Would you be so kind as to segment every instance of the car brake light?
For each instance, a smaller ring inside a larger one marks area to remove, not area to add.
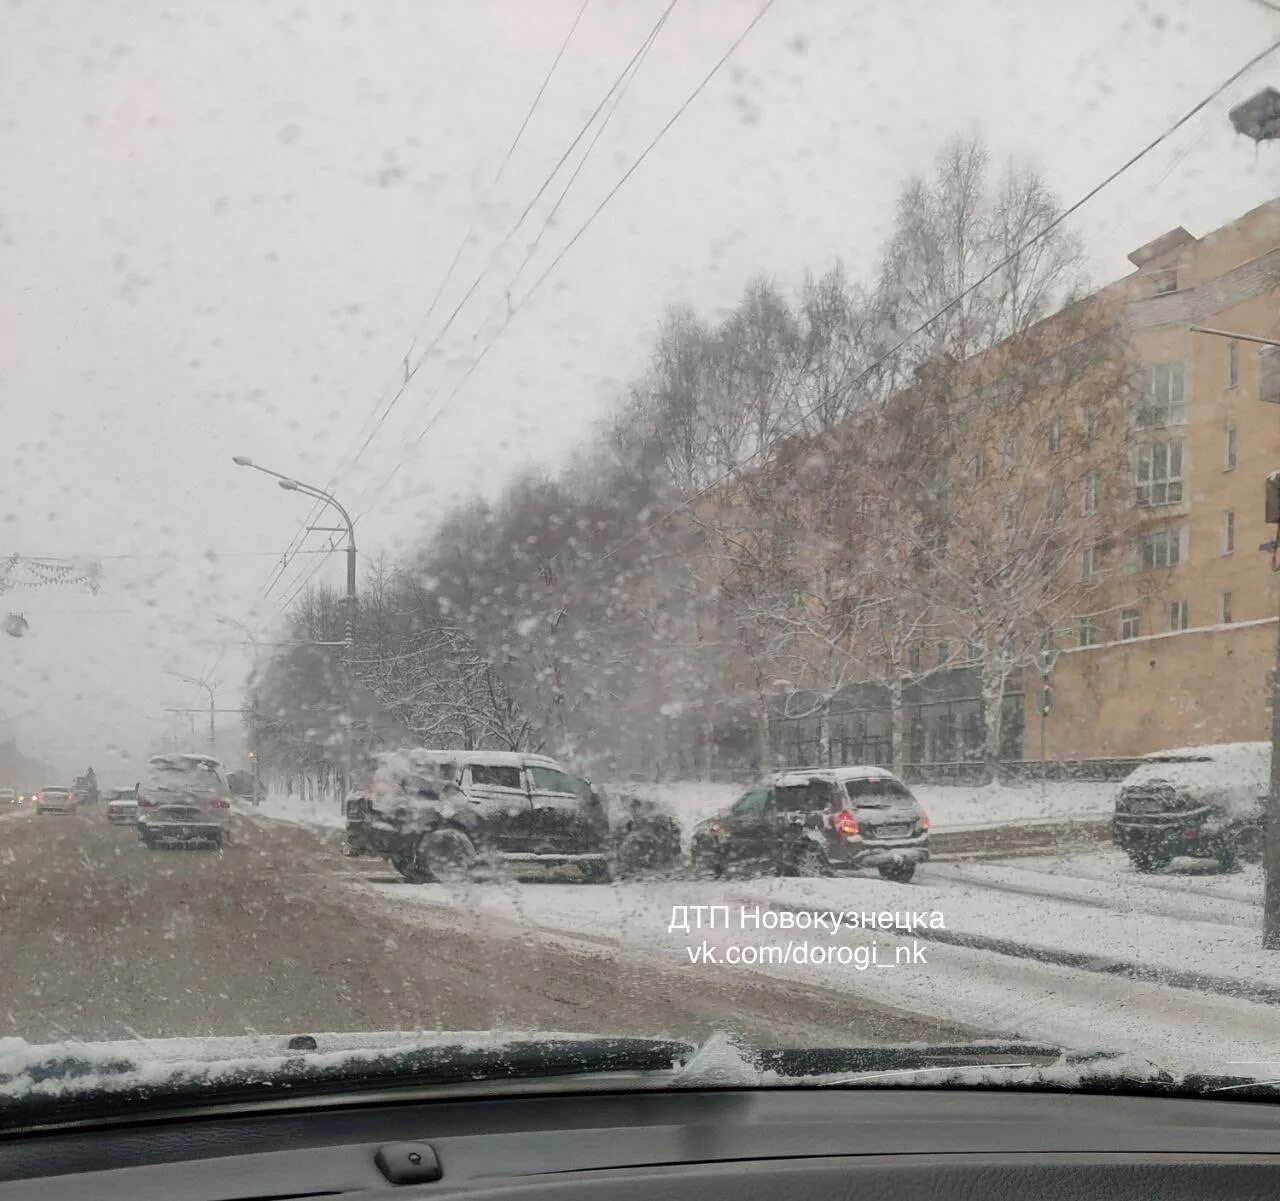
[[[223,809],[230,809],[230,803],[229,799],[221,797],[214,798],[212,803],[214,808]]]
[[[919,825],[921,830],[928,833],[929,827],[929,820],[926,810],[925,812],[921,806],[920,810]]]
[[[852,838],[858,836],[859,828],[857,820],[853,813],[847,810],[842,810],[833,816],[831,823],[833,829],[841,838]]]

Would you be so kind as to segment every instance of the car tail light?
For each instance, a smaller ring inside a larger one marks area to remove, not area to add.
[[[215,797],[212,802],[213,807],[219,809],[230,809],[230,799],[223,797]]]
[[[930,827],[929,818],[926,811],[921,806],[920,810],[919,825],[922,832],[928,832]]]
[[[148,808],[153,807],[153,803],[150,799],[144,798],[140,798],[138,801],[138,808]]]
[[[857,836],[859,832],[859,826],[855,815],[847,810],[843,810],[832,816],[831,825],[836,834],[843,838],[852,838]]]

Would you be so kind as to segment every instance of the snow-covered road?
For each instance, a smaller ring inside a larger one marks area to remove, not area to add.
[[[844,994],[852,1004],[869,1001],[947,1021],[1081,1048],[1103,1046],[1128,1049],[1170,1066],[1221,1066],[1233,1060],[1280,1060],[1280,1025],[1275,1004],[1257,999],[1259,989],[1280,991],[1280,965],[1259,946],[1261,881],[1255,869],[1228,876],[1208,874],[1179,862],[1171,875],[1139,876],[1111,851],[1000,862],[931,864],[908,886],[866,877],[826,880],[669,881],[619,884],[607,889],[568,884],[418,886],[359,882],[405,921],[424,908],[460,912],[471,922],[495,923],[562,946],[576,942],[642,961],[675,989],[698,988],[698,974],[714,968],[784,980]],[[946,930],[822,929],[743,928],[739,915],[758,906],[780,912],[941,912]],[[673,907],[718,906],[716,927],[697,926],[690,907],[691,930],[671,929]],[[787,954],[789,960],[725,966],[730,949],[750,946],[752,955]],[[801,945],[825,947],[831,963],[796,962]]]

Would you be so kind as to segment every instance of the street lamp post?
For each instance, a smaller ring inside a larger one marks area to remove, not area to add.
[[[1046,731],[1047,717],[1051,714],[1053,707],[1052,674],[1059,652],[1046,642],[1036,659],[1036,665],[1040,673],[1042,685],[1038,708],[1039,712],[1040,795],[1043,813],[1045,807],[1047,790],[1046,769]]]
[[[309,496],[334,509],[342,518],[347,533],[345,617],[344,645],[349,666],[352,653],[357,602],[356,585],[356,547],[353,521],[345,507],[328,491],[299,481],[295,478],[258,465],[246,456],[235,455],[232,461],[237,465],[254,469],[276,478],[281,489]],[[353,767],[354,754],[351,716],[349,712],[346,716],[346,732],[344,752],[344,785],[349,782]]]
[[[254,691],[260,646],[259,641],[248,626],[243,622],[224,616],[217,616],[216,620],[221,624],[235,627],[245,634],[253,648],[253,656],[248,681],[248,712],[250,724],[250,739],[251,745],[249,753],[251,768],[253,795],[253,805],[259,804],[261,780],[260,773],[260,749],[256,702]]]
[[[214,688],[207,680],[188,676],[175,672],[169,672],[176,678],[206,690],[209,695],[209,734],[211,751],[216,749],[216,729],[215,725],[216,701]]]

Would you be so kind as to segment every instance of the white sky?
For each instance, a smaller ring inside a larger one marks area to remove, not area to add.
[[[422,442],[418,434],[496,328],[508,283],[560,186],[552,185],[354,467],[356,437],[415,336],[428,343],[660,12],[666,0],[592,0],[498,188],[493,176],[582,0],[408,0],[398,3],[31,0],[0,13],[0,410],[8,439],[0,496],[0,554],[103,556],[105,586],[96,598],[78,589],[13,590],[6,601],[32,622],[27,638],[0,642],[3,728],[66,771],[93,761],[107,783],[170,722],[163,707],[201,704],[202,692],[165,674],[208,672],[229,632],[217,615],[247,620],[263,638],[292,581],[254,607],[273,560],[308,512],[305,502],[230,462],[233,453],[334,488],[359,518],[361,555],[401,549],[428,531],[443,506],[474,492],[490,494],[523,465],[556,465],[638,365],[664,306],[686,300],[709,312],[731,305],[750,276],[765,272],[786,287],[842,258],[853,275],[869,272],[903,176],[924,168],[949,134],[981,131],[997,154],[1030,155],[1067,202],[1089,188],[1280,32],[1280,14],[1244,0],[780,0],[507,329]],[[1280,192],[1280,146],[1256,149],[1229,129],[1227,108],[1280,76],[1277,54],[1092,204],[1079,218],[1096,283],[1125,273],[1127,251],[1178,224],[1201,234]],[[758,9],[755,0],[681,0],[512,294],[517,300]],[[219,705],[237,706],[249,655],[229,644],[216,664]],[[471,220],[475,233],[430,324],[422,318]],[[335,554],[316,577],[340,585],[344,565]]]

